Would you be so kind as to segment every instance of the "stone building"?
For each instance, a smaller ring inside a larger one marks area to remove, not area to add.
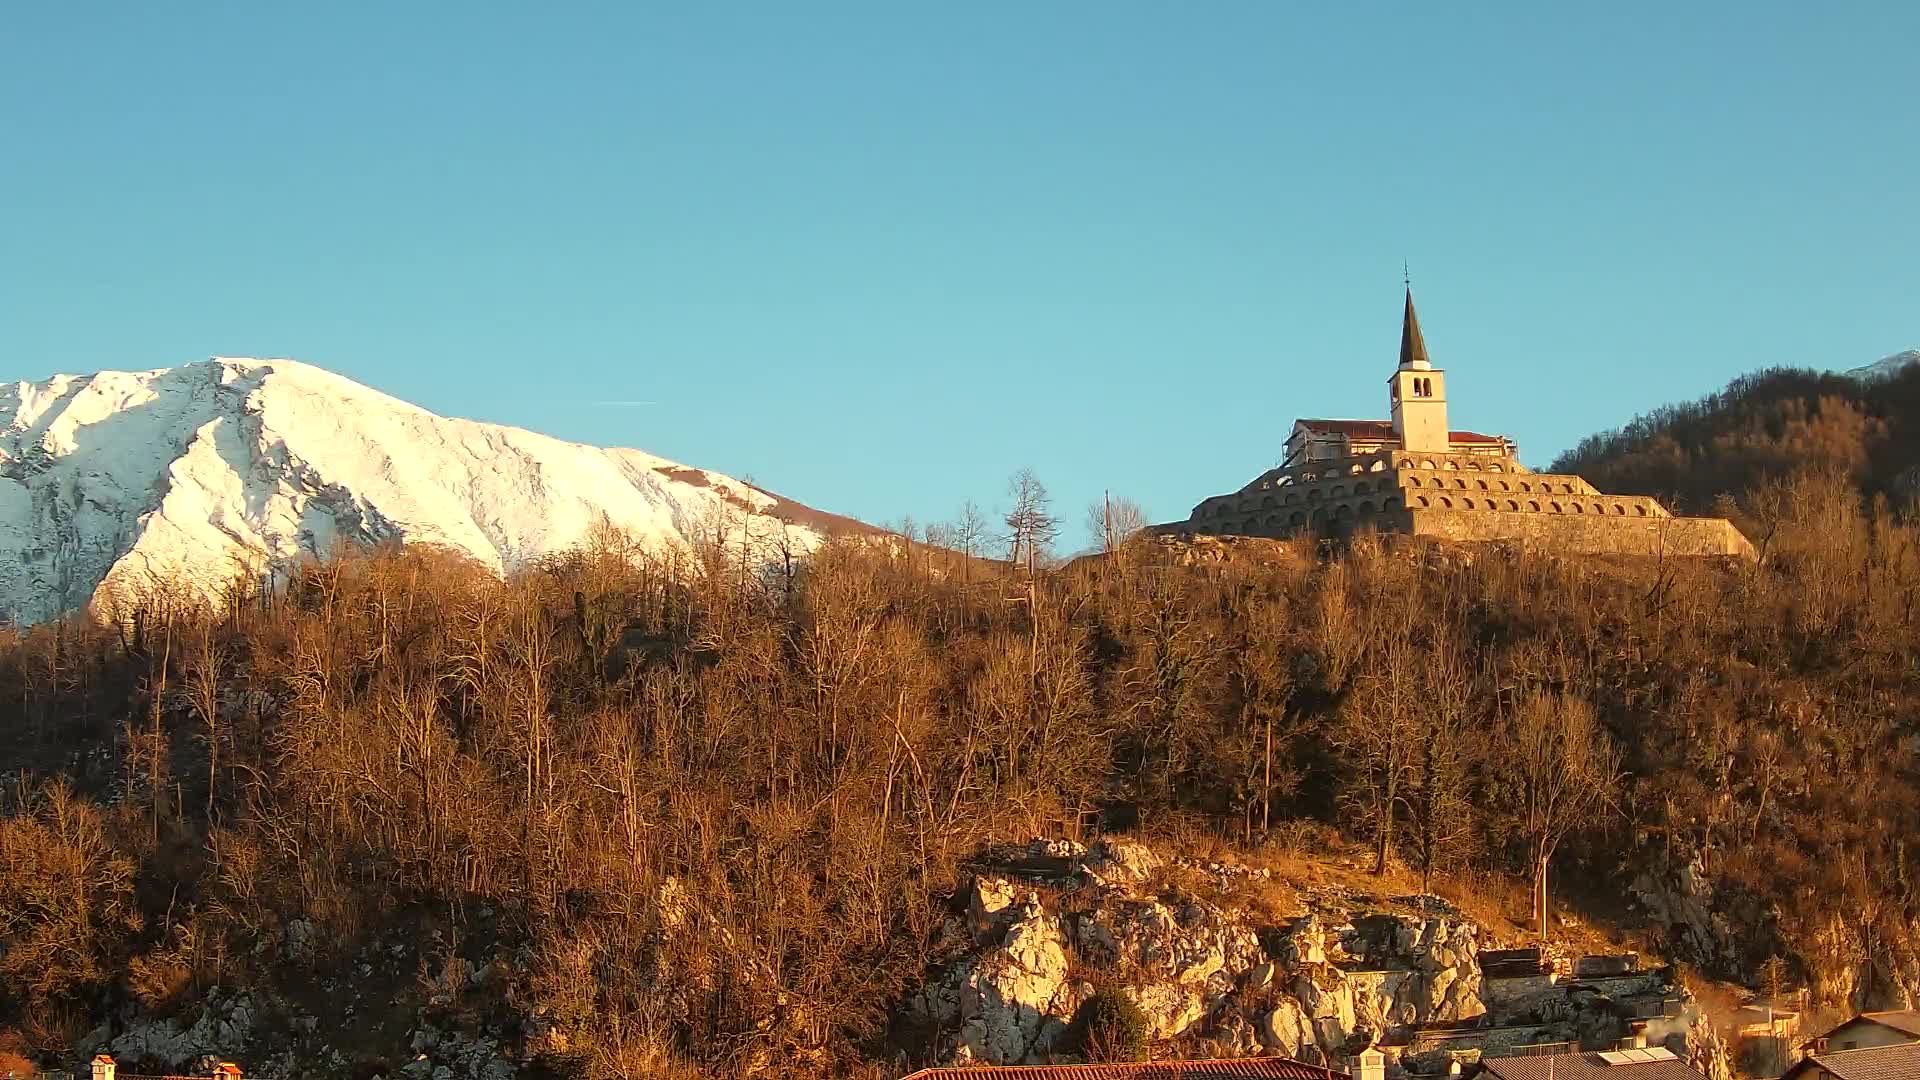
[[[1182,534],[1282,537],[1306,534],[1336,535],[1364,527],[1461,541],[1512,540],[1567,553],[1755,556],[1749,541],[1724,519],[1676,517],[1652,498],[1603,494],[1578,476],[1535,473],[1521,464],[1511,438],[1449,428],[1446,372],[1430,361],[1409,289],[1406,296],[1399,362],[1388,380],[1390,416],[1387,420],[1297,419],[1285,443],[1283,462],[1234,492],[1203,499],[1186,520],[1159,527],[1160,531]]]

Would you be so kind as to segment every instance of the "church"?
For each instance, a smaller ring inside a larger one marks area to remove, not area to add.
[[[1253,536],[1339,535],[1365,528],[1463,541],[1505,540],[1566,553],[1755,556],[1751,543],[1725,519],[1677,517],[1651,497],[1607,495],[1577,476],[1535,473],[1519,463],[1516,444],[1509,438],[1449,427],[1447,374],[1430,360],[1409,287],[1406,296],[1398,364],[1388,379],[1389,419],[1297,419],[1291,428],[1280,464],[1236,491],[1203,499],[1186,520],[1161,527],[1159,531],[1186,535]]]

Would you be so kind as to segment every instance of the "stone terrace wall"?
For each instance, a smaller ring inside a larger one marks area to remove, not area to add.
[[[1753,545],[1728,521],[1715,518],[1586,516],[1431,509],[1404,510],[1399,517],[1407,522],[1406,532],[1455,541],[1514,540],[1527,546],[1573,554],[1606,554],[1692,556],[1710,555],[1757,558]]]
[[[1204,499],[1185,522],[1156,527],[1155,532],[1283,537],[1307,534],[1342,535],[1361,529],[1411,533],[1458,541],[1506,540],[1571,554],[1712,555],[1754,557],[1752,546],[1728,523],[1720,519],[1676,518],[1653,498],[1603,494],[1579,476],[1533,473],[1511,459],[1455,454],[1411,453],[1393,450],[1270,470],[1237,492]]]

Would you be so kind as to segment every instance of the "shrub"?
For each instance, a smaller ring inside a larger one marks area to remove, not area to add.
[[[1115,990],[1100,990],[1083,1005],[1078,1018],[1082,1054],[1090,1061],[1107,1062],[1146,1060],[1152,1027],[1146,1015],[1131,998]]]

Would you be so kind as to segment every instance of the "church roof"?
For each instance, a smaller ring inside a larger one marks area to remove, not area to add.
[[[1430,362],[1418,322],[1417,316],[1409,287],[1406,294],[1399,365],[1402,369],[1411,366],[1430,367]]]
[[[1376,420],[1329,419],[1297,419],[1296,425],[1321,434],[1337,434],[1360,440],[1391,440],[1397,438],[1390,421]],[[1501,437],[1466,431],[1449,431],[1449,442],[1465,444],[1499,444],[1504,441]]]

